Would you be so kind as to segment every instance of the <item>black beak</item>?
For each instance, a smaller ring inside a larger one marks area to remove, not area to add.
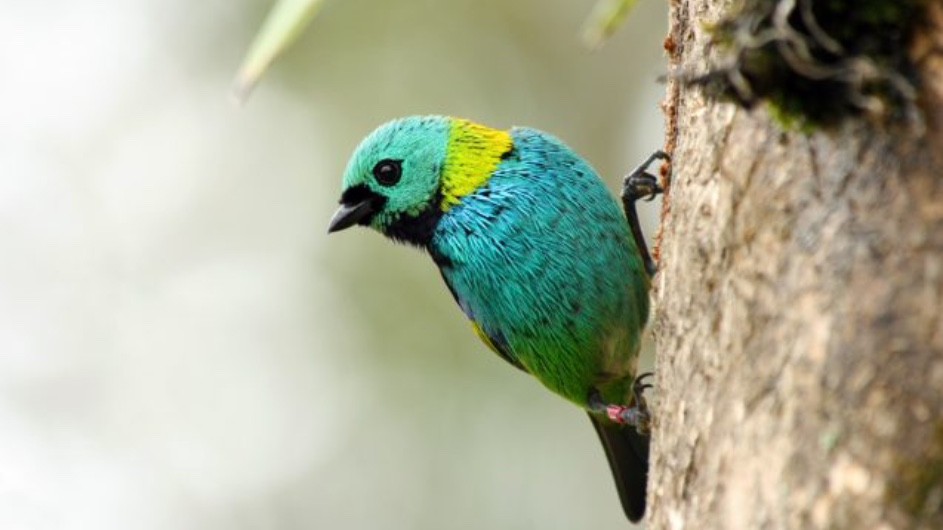
[[[350,227],[369,217],[376,212],[375,201],[371,198],[366,198],[361,201],[349,204],[343,202],[331,219],[328,229],[328,233],[336,232]]]

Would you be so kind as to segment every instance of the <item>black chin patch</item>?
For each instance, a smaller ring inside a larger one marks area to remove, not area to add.
[[[443,214],[440,207],[443,199],[441,190],[437,190],[431,201],[427,203],[426,208],[417,216],[402,215],[397,218],[385,228],[384,233],[393,240],[423,248],[428,248],[437,225]]]
[[[439,206],[442,200],[441,192],[437,192],[432,200],[418,216],[400,215],[387,225],[380,227],[384,235],[396,241],[424,248],[428,246],[437,225],[443,214]],[[388,201],[387,198],[375,192],[364,184],[360,184],[351,187],[343,192],[340,202],[346,205],[352,205],[360,203],[366,200],[371,201],[374,207],[374,212],[358,221],[359,225],[369,226],[375,217],[382,212]]]
[[[374,208],[372,213],[359,220],[357,224],[364,226],[369,226],[376,214],[382,210],[387,201],[386,197],[378,194],[373,191],[364,184],[359,184],[345,190],[341,196],[340,203],[346,205],[354,205],[368,200],[373,204]]]
[[[417,216],[401,215],[384,229],[384,233],[393,240],[424,248],[429,245],[437,225],[444,213],[436,206],[437,202],[430,205]]]

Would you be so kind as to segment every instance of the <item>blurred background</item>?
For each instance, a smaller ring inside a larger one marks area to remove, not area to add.
[[[662,52],[666,6],[661,0],[642,0],[623,28],[597,53],[584,49],[578,36],[594,0],[332,0],[240,109],[227,93],[239,62],[270,4],[262,1],[102,0],[83,2],[2,0],[0,31],[0,529],[613,529],[626,527],[603,452],[584,414],[501,361],[480,344],[428,258],[362,229],[326,236],[347,157],[362,137],[384,120],[416,113],[452,113],[494,126],[529,125],[553,132],[585,156],[617,191],[621,176],[661,144]],[[642,206],[650,229],[659,207]]]

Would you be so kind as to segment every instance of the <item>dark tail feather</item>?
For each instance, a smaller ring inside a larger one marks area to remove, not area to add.
[[[601,441],[611,468],[624,512],[631,522],[637,522],[643,517],[645,510],[648,472],[649,438],[638,433],[634,427],[615,424],[589,413],[590,419]]]

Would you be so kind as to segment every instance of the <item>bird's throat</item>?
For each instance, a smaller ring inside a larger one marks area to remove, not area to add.
[[[384,234],[395,241],[408,244],[422,248],[428,248],[438,223],[444,213],[430,204],[430,206],[414,216],[402,215],[390,222],[383,230]]]

